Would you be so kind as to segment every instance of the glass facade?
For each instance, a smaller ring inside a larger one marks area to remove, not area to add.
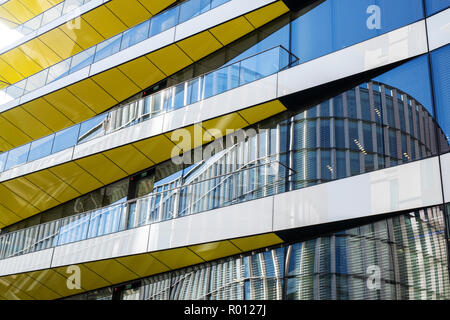
[[[444,229],[444,215],[442,207],[433,207],[403,214],[371,223],[325,235],[305,241],[248,253],[146,278],[132,284],[134,289],[122,290],[121,299],[160,300],[354,300],[424,300],[429,299],[444,300],[450,299],[450,290]],[[87,299],[90,293],[68,298],[71,299]],[[111,288],[105,289],[105,295],[111,292]]]
[[[230,145],[230,137],[225,137],[183,155],[188,157],[200,150],[206,158],[179,165],[170,160],[57,206],[6,228],[0,236],[0,259],[7,258],[134,228],[207,211],[428,158],[450,151],[450,46],[446,45],[432,52],[418,56],[362,82],[326,92],[312,103],[290,101],[289,110],[236,132]],[[327,234],[318,233],[309,240],[290,243],[152,276],[129,285],[99,290],[77,296],[72,299],[175,300],[263,300],[343,300],[450,299],[450,290],[445,227],[449,220],[449,205],[399,213],[376,222]],[[26,163],[48,156],[93,139],[206,99],[319,57],[418,21],[448,7],[448,1],[420,0],[325,0],[297,13],[290,12],[157,84],[154,91],[132,97],[107,112],[43,138],[0,154],[0,173]],[[55,80],[223,4],[231,0],[188,0],[143,23],[6,89],[7,95],[18,96]]]

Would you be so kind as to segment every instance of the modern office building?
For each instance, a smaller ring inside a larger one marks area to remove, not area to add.
[[[449,0],[249,0],[4,0],[0,2],[0,248],[0,299],[247,300],[340,300],[367,299],[397,300],[450,299],[449,254],[450,216],[450,4]]]

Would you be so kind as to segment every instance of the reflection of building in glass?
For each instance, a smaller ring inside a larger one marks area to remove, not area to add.
[[[121,299],[164,300],[268,300],[276,299],[303,300],[328,300],[332,299],[345,300],[362,299],[366,300],[379,299],[385,300],[402,299],[450,299],[450,288],[445,254],[442,250],[445,246],[443,211],[441,207],[432,207],[338,232],[306,241],[219,260],[143,279],[127,287],[120,287]],[[98,292],[75,297],[79,299],[112,298],[112,292],[109,288]],[[371,273],[373,268],[378,273]]]

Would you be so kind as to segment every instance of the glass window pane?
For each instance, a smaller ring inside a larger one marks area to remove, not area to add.
[[[49,69],[49,75],[48,73],[47,83],[49,83],[67,75],[70,67],[70,63],[71,61],[70,59],[66,59],[56,64],[50,68]]]
[[[83,122],[80,125],[80,131],[78,139],[78,141],[86,141],[94,138],[103,133],[101,125],[107,116],[107,112],[98,116]],[[127,108],[122,108],[125,109]]]
[[[431,54],[432,67],[433,71],[433,76],[434,90],[436,105],[437,120],[440,128],[439,130],[443,132],[444,137],[441,142],[442,151],[445,152],[450,150],[450,85],[449,81],[450,75],[450,45],[449,45],[437,50]],[[440,137],[443,134],[439,134]]]
[[[316,58],[391,31],[422,19],[424,15],[422,0],[379,0],[375,2],[371,0],[327,0],[292,22],[292,53],[298,57],[303,62]]]
[[[150,21],[148,20],[134,27],[123,35],[121,46],[121,50],[122,50],[131,46],[146,39],[148,36],[149,31]]]
[[[199,87],[201,80],[201,78],[197,78],[195,79],[190,81],[188,85],[188,97],[189,105],[198,101],[200,97],[199,96]]]
[[[9,169],[17,165],[25,163],[27,160],[28,155],[30,147],[30,144],[26,144],[26,145],[13,149],[9,151],[5,168],[5,170]]]
[[[112,55],[112,54],[116,53],[120,50],[120,46],[122,35],[120,34],[108,40],[98,44],[96,48],[96,52],[94,62],[96,62],[107,57]]]
[[[6,161],[7,155],[8,153],[6,152],[4,152],[0,154],[0,171],[1,173],[4,169]]]
[[[94,59],[95,49],[95,47],[90,48],[90,49],[83,51],[72,57],[71,62],[71,66],[69,72],[70,73],[80,70],[85,67],[93,63]]]
[[[80,128],[80,124],[75,126],[71,127],[64,130],[56,133],[55,138],[54,144],[52,152],[53,153],[75,146],[77,144],[78,134]]]
[[[26,82],[29,79],[25,79],[21,81],[7,87],[6,90],[6,94],[9,100],[15,99],[20,97],[24,94]]]
[[[46,156],[51,154],[52,147],[54,138],[54,135],[49,135],[51,136],[48,136],[32,142],[31,144],[30,153],[27,161],[31,161],[42,158]]]
[[[440,11],[449,7],[450,5],[449,1],[447,0],[425,0],[426,7],[427,11],[427,16],[433,15],[434,14]]]
[[[46,80],[49,69],[46,69],[42,71],[35,74],[31,76],[27,79],[26,88],[25,88],[27,92],[29,92],[37,89],[42,87],[46,84]]]
[[[211,8],[214,8],[219,6],[231,0],[212,0],[211,4]]]
[[[174,100],[174,109],[177,109],[185,106],[185,84],[183,83],[174,88],[175,93]]]
[[[180,23],[184,22],[192,18],[209,10],[210,6],[210,0],[193,0],[183,3],[180,7]]]
[[[61,16],[63,7],[62,3],[50,9],[45,11],[43,15],[42,25],[45,25],[52,21]]]
[[[150,36],[150,37],[160,33],[173,27],[177,24],[177,21],[178,17],[179,7],[177,6],[162,13],[156,16],[155,16],[151,19]]]

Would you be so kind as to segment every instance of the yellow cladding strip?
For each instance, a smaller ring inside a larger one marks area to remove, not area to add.
[[[212,136],[218,137],[217,131],[224,135],[227,129],[240,129],[287,110],[279,100],[275,100],[216,118],[208,121],[183,128],[190,134],[191,140],[187,141],[180,139],[176,131],[166,133],[93,155],[0,183],[0,194],[5,196],[0,198],[0,228],[14,223],[94,190],[162,162],[168,160],[173,156],[212,141]],[[201,134],[202,140],[197,142],[194,138]]]
[[[112,0],[99,6],[75,19],[68,22],[14,48],[0,55],[0,76],[9,83],[13,84],[36,73],[97,44],[148,19],[163,10],[177,0],[149,0],[145,1],[131,0]],[[10,0],[0,7],[0,19],[10,21],[12,26],[16,25],[28,20],[63,0]],[[78,28],[73,28],[74,24]]]
[[[273,233],[258,235],[191,246],[104,260],[80,264],[73,266],[48,269],[0,277],[0,297],[10,300],[48,300],[61,298],[101,288],[190,266],[266,247],[283,243],[283,240]],[[73,267],[79,268],[80,281],[78,289],[73,285],[70,289],[67,284],[69,278],[73,273]]]
[[[23,144],[44,135],[44,132],[59,130],[71,124],[83,121],[110,108],[129,97],[188,66],[206,56],[218,50],[227,44],[254,30],[258,26],[276,18],[288,10],[280,0],[266,7],[259,9],[183,40],[141,57],[118,66],[22,105],[0,114],[10,121],[8,128],[0,125],[0,138],[7,142],[0,145],[15,147]],[[54,35],[50,32],[43,36],[42,42],[50,48],[54,47],[57,55],[65,55],[70,54],[61,51],[81,51],[82,42],[78,44],[68,35],[57,28],[53,30]],[[107,5],[90,12],[87,17],[83,16],[92,25],[92,30],[96,30],[102,35],[106,37],[106,31],[100,28],[110,28],[109,24],[105,24],[102,19],[110,19],[103,15],[119,4],[114,0]],[[54,113],[36,112],[37,105],[42,105],[49,110],[58,110],[57,116],[62,120],[57,122],[51,119]],[[27,117],[19,122],[13,113],[17,113],[16,109],[23,109],[28,111]],[[13,124],[19,133],[12,135],[9,128]],[[148,8],[152,2],[140,0],[140,4]],[[10,64],[3,63],[0,55],[0,71],[3,66],[6,70]],[[121,26],[119,19],[114,27]],[[41,61],[42,65],[48,61]],[[97,29],[96,23],[100,23]]]
[[[21,24],[40,14],[50,8],[63,1],[64,0],[25,0],[27,1],[19,0],[9,0],[1,6],[0,9],[0,17],[8,18],[16,23]]]

